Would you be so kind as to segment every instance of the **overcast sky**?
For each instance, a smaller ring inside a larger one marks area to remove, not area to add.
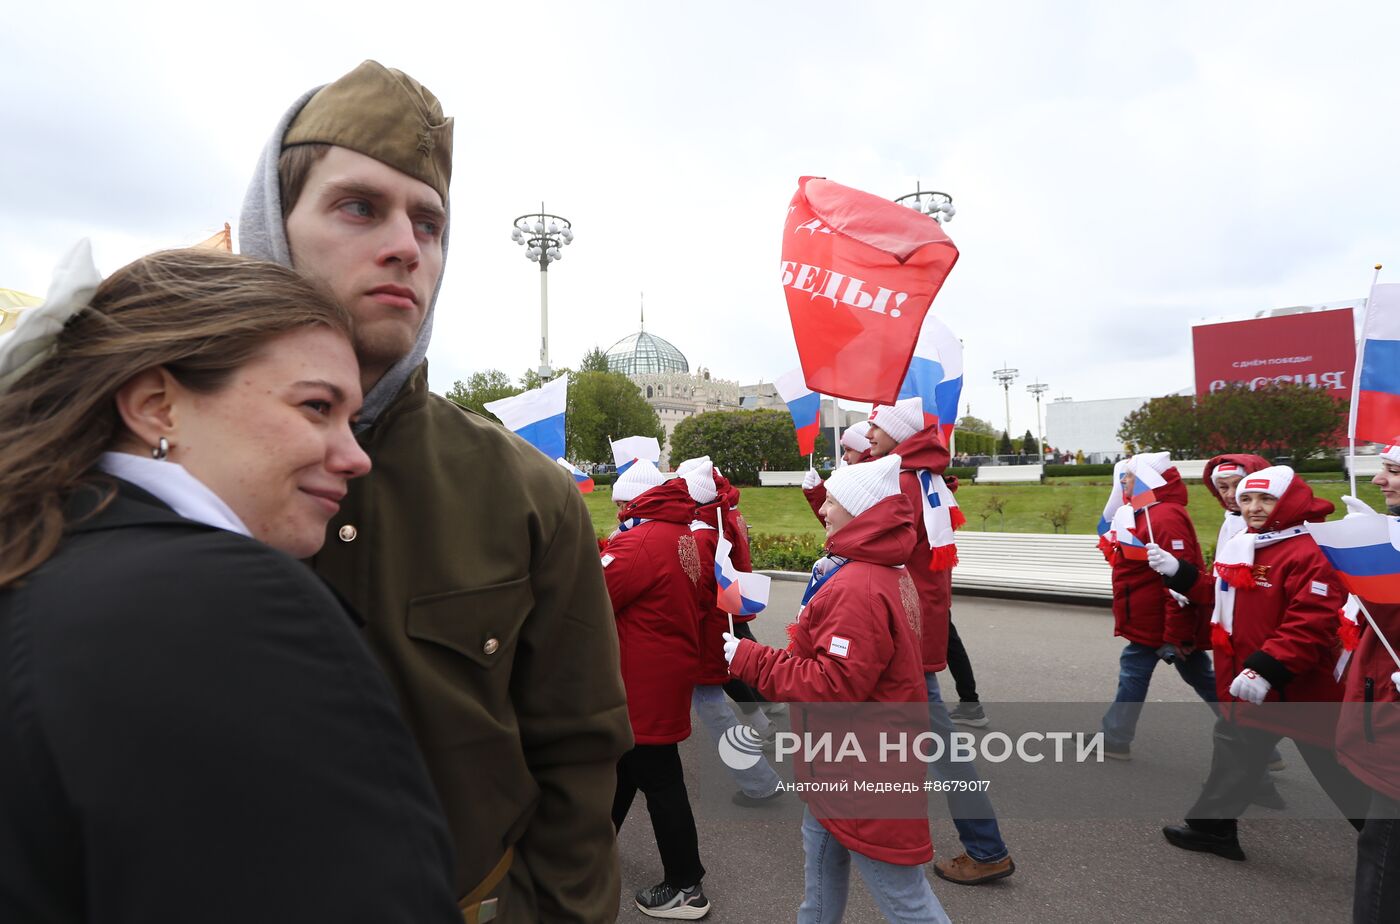
[[[1002,396],[990,373],[1005,362],[1024,372],[1013,389],[1012,431],[1034,428],[1034,407],[1023,386],[1037,378],[1075,399],[1162,394],[1191,385],[1191,321],[1364,296],[1376,261],[1400,266],[1396,113],[1400,108],[1400,6],[1388,3],[1050,3],[618,2],[505,4],[341,3],[68,3],[10,11],[0,38],[0,286],[42,295],[54,262],[77,237],[89,236],[104,273],[150,250],[196,242],[234,221],[257,155],[279,115],[300,92],[338,77],[369,56],[411,73],[437,94],[456,123],[452,243],[430,359],[434,389],[493,366],[517,376],[538,361],[538,271],[509,239],[511,220],[541,203],[573,220],[578,238],[550,273],[552,361],[563,366],[636,330],[639,293],[645,291],[647,327],[721,378],[768,381],[797,363],[777,270],[782,222],[798,176],[811,173],[890,198],[922,186],[951,192],[960,211],[947,228],[962,255],[933,309],[966,343],[964,410],[1002,424]]]

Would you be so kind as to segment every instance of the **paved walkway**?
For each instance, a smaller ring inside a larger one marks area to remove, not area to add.
[[[1355,835],[1343,819],[1329,816],[1326,804],[1290,742],[1284,744],[1289,769],[1274,776],[1289,805],[1313,806],[1314,819],[1290,820],[1254,808],[1240,830],[1248,862],[1236,863],[1170,848],[1158,833],[1161,824],[1179,820],[1177,812],[1147,809],[1133,818],[1111,817],[1080,820],[1069,812],[1053,818],[1022,808],[1001,825],[1019,870],[1008,881],[977,887],[954,886],[928,874],[953,922],[1210,922],[1349,921]],[[997,702],[1107,702],[1114,695],[1120,641],[1112,637],[1112,620],[1107,608],[1003,601],[985,598],[955,598],[954,618],[976,668],[980,694],[997,730]],[[727,801],[733,789],[704,730],[700,725],[681,748],[699,827],[702,858],[708,869],[705,886],[714,908],[707,921],[760,922],[793,920],[802,895],[802,857],[796,796],[786,793],[782,807],[740,810]],[[1105,793],[1149,793],[1170,787],[1191,793],[1208,769],[1210,743],[1207,731],[1183,743],[1139,736],[1133,761],[1084,767],[1082,772],[1100,774]],[[622,922],[647,920],[632,905],[631,893],[660,880],[660,868],[642,798],[638,799],[620,838],[623,884]],[[783,628],[797,608],[802,584],[775,581],[769,612],[755,620],[756,635],[769,644],[785,643]],[[1189,704],[1162,708],[1210,717],[1172,670],[1163,669],[1155,676],[1151,700]],[[883,920],[855,875],[846,920],[855,924]],[[931,821],[935,849],[943,856],[960,852],[954,827],[945,816]],[[983,771],[993,781],[992,798],[1005,783],[1003,767]],[[951,677],[940,675],[945,696],[953,694]],[[1175,794],[1161,804],[1175,805]]]

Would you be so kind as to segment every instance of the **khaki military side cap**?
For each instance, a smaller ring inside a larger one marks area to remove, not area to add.
[[[283,148],[305,143],[325,143],[340,146],[374,158],[432,187],[446,201],[451,178],[453,119],[444,117],[439,100],[417,81],[397,69],[387,68],[369,59],[349,73],[318,91],[296,116],[283,138]]]

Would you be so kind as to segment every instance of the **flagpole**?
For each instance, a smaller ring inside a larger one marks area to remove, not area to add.
[[[840,437],[840,420],[839,399],[832,397],[833,417],[833,470],[835,469],[841,456],[839,439]]]
[[[1398,668],[1400,668],[1400,658],[1375,621],[1367,609],[1364,603],[1358,595],[1356,598],[1360,609],[1363,614],[1385,649],[1387,651]]]
[[[1363,316],[1361,332],[1357,347],[1349,412],[1348,429],[1349,456],[1348,463],[1351,496],[1356,497],[1355,450],[1355,443],[1359,388],[1359,379],[1363,365],[1365,348],[1367,323],[1374,297],[1374,291],[1382,264],[1375,264],[1373,279]]]
[[[1153,536],[1153,532],[1150,515],[1150,506],[1142,508],[1144,513],[1149,534],[1149,542],[1155,544],[1155,539]]]

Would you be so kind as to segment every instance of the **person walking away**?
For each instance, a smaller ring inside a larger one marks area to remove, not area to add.
[[[696,541],[690,530],[695,505],[684,479],[678,478],[643,489],[618,510],[620,533],[610,540],[601,559],[614,612],[630,721],[636,745],[619,759],[612,816],[615,827],[621,829],[638,791],[644,795],[663,869],[662,881],[635,894],[635,906],[649,917],[690,920],[704,917],[712,907],[701,886],[705,870],[699,855],[698,837],[677,744],[689,737],[692,693],[699,670],[699,636],[701,615],[696,604],[701,564]],[[630,484],[637,469],[650,470],[652,480],[661,481],[651,462],[640,459],[624,473]]]

